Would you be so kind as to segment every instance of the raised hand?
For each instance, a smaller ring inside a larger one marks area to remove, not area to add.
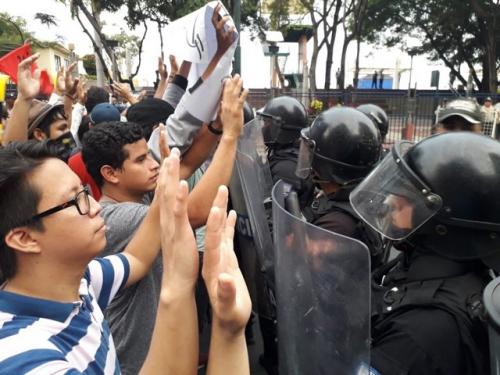
[[[211,20],[216,32],[217,46],[217,50],[216,55],[221,56],[226,52],[233,43],[235,39],[235,28],[231,27],[226,30],[225,25],[230,18],[228,15],[221,17],[219,13],[222,7],[220,3],[219,3],[214,10]]]
[[[39,94],[40,88],[40,69],[38,68],[32,72],[32,64],[36,63],[37,59],[39,58],[39,54],[37,53],[33,55],[20,62],[18,66],[17,80],[18,98],[26,100],[30,100],[34,98]]]
[[[56,84],[55,89],[56,93],[60,96],[64,95],[65,91],[66,91],[65,78],[65,74],[64,67],[61,66],[56,75]]]
[[[186,181],[179,181],[179,163],[180,154],[178,149],[173,149],[169,156],[164,161],[161,169],[156,194],[158,194],[160,206],[161,240],[161,244],[163,255],[163,268],[162,293],[167,299],[181,297],[193,292],[198,275],[199,260],[195,237],[189,222],[187,213],[188,195],[188,186]]]
[[[220,186],[206,225],[205,249],[202,275],[206,285],[213,311],[213,323],[230,335],[240,334],[245,328],[251,312],[251,302],[248,290],[238,265],[238,262],[233,247],[234,228],[236,220],[236,213],[232,210],[226,218],[226,212],[228,197],[228,189],[224,186]]]
[[[244,124],[243,107],[245,101],[248,94],[248,90],[242,90],[243,81],[237,73],[234,77],[226,79],[223,92],[220,112],[220,116],[223,128],[223,134],[226,136],[238,138],[240,135]]]
[[[127,84],[123,83],[114,82],[112,85],[113,90],[116,95],[122,98],[131,104],[135,104],[138,100],[134,96],[130,88]]]
[[[158,60],[158,71],[160,78],[160,80],[164,80],[164,81],[168,79],[168,71],[166,65],[165,65],[162,57],[159,57]]]
[[[167,140],[167,134],[164,123],[160,123],[159,126],[159,147],[160,153],[161,163],[170,155],[170,151]]]
[[[83,77],[81,77],[78,83],[76,93],[77,97],[77,101],[82,105],[86,105],[85,104],[87,100],[87,93],[88,89],[87,84],[87,80]]]
[[[74,69],[76,68],[77,62],[73,62],[73,63],[69,65],[65,72],[64,78],[65,84],[65,91],[64,93],[72,98],[74,98],[77,92],[77,87],[79,82],[79,78],[74,78],[72,72],[73,74]]]

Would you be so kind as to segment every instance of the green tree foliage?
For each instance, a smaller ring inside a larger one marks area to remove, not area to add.
[[[91,54],[82,57],[82,59],[83,65],[85,70],[89,76],[96,76],[96,66],[95,55]]]
[[[377,43],[387,46],[401,46],[411,54],[428,54],[433,61],[442,60],[452,73],[464,86],[467,82],[459,67],[465,63],[469,68],[476,84],[481,90],[490,91],[496,91],[496,73],[500,59],[498,52],[500,48],[498,36],[500,32],[500,6],[498,0],[401,0],[397,1],[389,0],[369,0],[366,19],[363,25],[362,36],[365,41]],[[420,42],[418,46],[409,48],[406,44],[408,37],[415,38]],[[484,9],[485,14],[479,14],[474,4]],[[481,66],[482,78],[480,75],[477,66]],[[493,63],[489,59],[490,55],[493,59]]]
[[[4,12],[0,12],[0,56],[5,54],[19,46],[23,44],[24,40],[33,37],[27,30],[26,25],[26,20],[20,17],[14,17]]]

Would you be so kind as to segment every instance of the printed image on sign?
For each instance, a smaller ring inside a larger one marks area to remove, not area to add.
[[[217,42],[215,29],[212,23],[212,16],[215,8],[219,2],[214,1],[207,4],[203,7],[173,22],[166,27],[163,32],[169,43],[169,51],[179,59],[189,61],[195,64],[208,64],[214,55],[217,49]],[[221,17],[229,15],[227,10],[220,2],[221,6],[219,13]],[[225,25],[226,30],[234,26],[233,20],[229,19]],[[237,37],[237,33],[235,33],[235,41]],[[172,39],[172,35],[177,36]]]

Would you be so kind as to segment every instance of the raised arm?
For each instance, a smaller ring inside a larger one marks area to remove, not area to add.
[[[195,286],[198,275],[198,256],[195,238],[187,217],[187,207],[188,187],[185,181],[179,182],[179,159],[178,152],[173,151],[163,164],[160,175],[157,193],[160,202],[161,238],[163,268],[162,285],[158,307],[155,326],[149,351],[140,374],[194,375],[197,373],[198,353],[198,328],[195,298]]]
[[[243,104],[248,93],[247,90],[242,91],[242,81],[237,74],[233,78],[227,79],[224,88],[220,114],[223,131],[221,138],[209,167],[199,182],[192,191],[189,197],[189,215],[191,224],[195,228],[204,225],[208,217],[212,201],[216,194],[218,185],[227,185],[231,177],[236,154],[238,139],[241,133],[243,125]]]
[[[38,94],[40,89],[40,84],[39,80],[40,76],[40,69],[35,69],[32,74],[31,68],[32,64],[36,62],[40,55],[37,53],[20,62],[18,66],[17,82],[18,96],[14,104],[8,125],[3,136],[2,145],[6,146],[13,141],[26,141],[28,138],[28,116],[32,101]]]
[[[241,375],[250,374],[249,363],[244,331],[251,312],[251,302],[248,290],[238,265],[233,246],[234,228],[236,220],[236,214],[233,210],[226,218],[227,199],[228,195],[227,188],[221,187],[219,194],[223,194],[225,199],[222,207],[212,207],[207,223],[205,241],[205,251],[202,275],[206,285],[213,311],[212,328],[207,375],[237,374]]]
[[[69,125],[73,124],[72,123],[72,117],[73,105],[76,98],[77,92],[77,87],[79,83],[80,78],[73,78],[72,74],[74,69],[76,68],[77,62],[73,62],[64,72],[64,77],[65,87],[63,103],[64,103],[64,111]]]
[[[154,97],[159,99],[163,98],[163,95],[166,89],[169,82],[169,80],[168,82],[169,76],[168,71],[162,57],[158,57],[158,73],[160,78],[158,84],[157,88],[155,92]],[[172,72],[175,76],[176,73],[172,71]]]

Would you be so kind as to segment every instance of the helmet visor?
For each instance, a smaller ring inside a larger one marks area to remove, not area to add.
[[[376,169],[371,172],[352,192],[350,196],[350,201],[355,211],[361,218],[382,235],[392,240],[402,240],[408,237],[438,212],[442,205],[441,197],[431,192],[429,188],[419,179],[404,161],[404,157],[413,144],[409,142],[404,142],[394,145],[395,149],[384,158]]]
[[[314,140],[310,139],[308,136],[308,129],[303,129],[301,135],[299,153],[296,171],[296,176],[302,179],[307,179],[311,175],[312,167],[312,163],[314,155],[315,144]]]

